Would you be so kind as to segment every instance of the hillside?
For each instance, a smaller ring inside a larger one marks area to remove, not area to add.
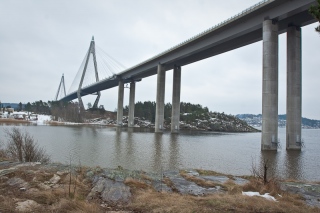
[[[262,115],[260,114],[257,115],[253,114],[237,114],[236,117],[246,122],[251,126],[257,127],[261,127],[262,121]],[[320,120],[315,120],[302,117],[302,128],[311,129],[316,129],[320,128]],[[286,127],[286,114],[281,114],[283,115],[278,115],[278,126],[281,127]]]
[[[180,107],[180,129],[201,130],[211,131],[228,132],[255,132],[260,131],[252,127],[245,122],[234,116],[216,112],[212,112],[206,107],[202,107],[201,105],[181,102]],[[135,105],[135,125],[146,127],[154,127],[156,102],[137,102]],[[165,118],[164,126],[166,129],[170,129],[171,119],[171,114],[172,106],[169,102],[165,106],[164,118]],[[123,121],[124,125],[127,125],[127,118],[125,117]],[[123,109],[126,114],[128,111],[128,106]]]

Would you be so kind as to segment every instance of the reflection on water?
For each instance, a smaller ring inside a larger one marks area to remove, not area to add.
[[[303,152],[302,152],[295,150],[289,150],[291,151],[287,151],[285,155],[284,165],[285,173],[288,178],[297,179],[303,179],[303,175],[302,173],[303,167],[302,169],[302,164]]]
[[[251,175],[252,165],[263,166],[263,162],[268,162],[269,170],[271,174],[285,178],[304,179],[314,181],[319,181],[319,175],[318,171],[320,159],[318,153],[320,150],[320,145],[318,141],[320,137],[320,130],[303,130],[303,134],[306,147],[303,151],[288,151],[283,148],[277,152],[260,150],[260,133],[225,133],[195,132],[189,131],[178,134],[171,134],[168,132],[161,134],[154,134],[152,130],[136,128],[121,128],[78,126],[19,126],[31,134],[47,151],[51,155],[53,160],[65,163],[69,161],[71,157],[73,162],[89,166],[113,167],[121,166],[129,169],[159,172],[162,170],[169,170],[183,168],[198,168],[211,170],[236,175]],[[280,128],[279,133],[280,141],[285,141],[285,129]],[[11,127],[0,126],[0,140],[4,141],[4,128],[9,128]],[[285,147],[284,143],[281,147]]]
[[[171,170],[178,169],[179,167],[179,150],[178,135],[176,134],[171,134],[170,146],[169,153],[170,154],[169,159],[169,169]]]
[[[260,168],[264,168],[265,165],[267,165],[268,169],[268,176],[270,177],[274,177],[278,176],[278,175],[280,171],[278,167],[279,158],[279,154],[275,151],[261,151],[260,162]]]
[[[152,169],[152,170],[156,171],[160,169],[158,168],[162,168],[163,161],[162,159],[163,139],[163,134],[159,133],[155,133],[154,136],[153,143],[152,141],[153,152],[153,156],[151,161]]]

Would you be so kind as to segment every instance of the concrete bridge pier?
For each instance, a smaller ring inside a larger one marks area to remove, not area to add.
[[[155,130],[156,134],[158,132],[163,132],[164,114],[164,107],[165,89],[165,74],[166,74],[161,64],[159,62],[157,70],[157,85],[156,104]]]
[[[134,118],[135,102],[135,83],[133,80],[130,84],[130,88],[129,103],[129,110],[128,123],[128,127],[134,127]]]
[[[277,150],[278,140],[278,25],[271,20],[265,20],[263,23],[263,66],[262,99],[262,131],[261,146],[261,150]]]
[[[291,149],[296,150],[301,150],[301,121],[302,113],[301,111],[302,105],[301,101],[302,97],[302,85],[301,78],[302,80],[301,67],[301,27],[291,26],[287,30],[287,94],[286,131],[286,149],[289,150]]]
[[[123,107],[124,91],[124,83],[121,79],[119,82],[118,91],[118,98],[117,115],[117,124],[118,126],[122,126],[123,112]]]
[[[179,131],[180,112],[180,103],[181,85],[181,67],[176,65],[174,66],[173,75],[173,82],[172,101],[172,106],[171,125],[171,133],[178,133]]]

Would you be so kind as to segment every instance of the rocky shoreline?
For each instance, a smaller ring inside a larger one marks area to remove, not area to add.
[[[224,196],[231,193],[237,194],[249,187],[252,177],[240,177],[220,174],[212,171],[208,171],[191,169],[183,170],[165,171],[161,174],[141,171],[132,171],[119,167],[114,169],[90,168],[69,165],[57,164],[49,164],[43,165],[39,163],[17,163],[4,161],[0,163],[0,182],[1,186],[0,195],[0,212],[9,209],[13,212],[27,212],[32,211],[39,212],[56,208],[53,203],[59,201],[48,201],[56,194],[63,195],[69,199],[81,196],[81,200],[94,204],[99,211],[96,212],[120,211],[136,212],[134,207],[132,206],[135,202],[135,196],[143,191],[170,195],[179,194],[183,196],[207,197],[214,196]],[[288,192],[298,194],[305,204],[314,207],[320,208],[320,185],[316,183],[288,182],[281,182],[280,184],[283,195],[276,193],[275,198],[281,202],[286,202],[281,200],[283,196]],[[5,205],[7,200],[5,196],[13,200],[8,207]],[[50,198],[39,198],[39,195],[44,196],[44,194]]]
[[[245,122],[235,117],[230,115],[225,115],[218,112],[218,115],[213,117],[212,116],[207,116],[202,119],[196,119],[190,122],[180,121],[180,130],[188,130],[205,131],[228,132],[260,132],[260,130],[253,128],[255,127],[250,126]],[[85,123],[101,125],[117,126],[116,120],[108,118],[107,119],[103,118],[96,118],[85,121],[87,122]],[[134,120],[134,127],[139,128],[148,128],[152,129],[155,128],[152,122],[143,118],[135,117]],[[128,117],[123,115],[122,126],[124,127],[128,127]],[[171,125],[169,121],[165,121],[163,127],[166,130],[171,130]]]

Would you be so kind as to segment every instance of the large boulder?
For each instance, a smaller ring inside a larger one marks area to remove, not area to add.
[[[126,186],[122,181],[116,181],[103,177],[99,177],[99,178],[95,183],[91,191],[88,195],[87,198],[88,200],[97,198],[101,198],[104,201],[108,203],[117,204],[124,204],[128,203],[131,197],[130,187]]]

